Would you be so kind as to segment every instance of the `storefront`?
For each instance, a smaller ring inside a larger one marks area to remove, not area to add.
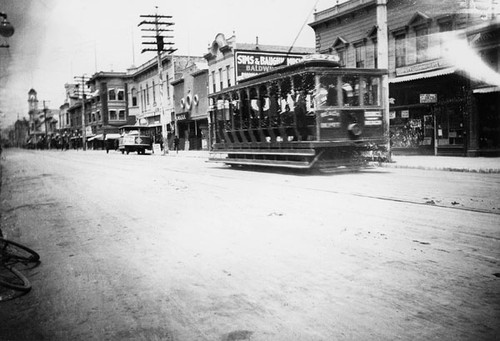
[[[426,73],[392,79],[390,89],[390,125],[391,149],[394,154],[408,154],[451,155],[466,156],[467,146],[466,140],[468,109],[467,101],[468,85],[467,79],[463,77],[452,68],[448,68]]]
[[[177,134],[179,138],[179,148],[182,150],[200,150],[208,148],[208,122],[207,118],[201,117],[191,117],[189,112],[176,114]]]

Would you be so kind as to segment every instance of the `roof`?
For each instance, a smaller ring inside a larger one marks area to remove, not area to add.
[[[292,47],[291,51],[289,46],[269,45],[254,44],[242,43],[236,43],[235,49],[240,50],[253,51],[270,52],[299,53],[308,54],[315,53],[315,48],[297,47]]]

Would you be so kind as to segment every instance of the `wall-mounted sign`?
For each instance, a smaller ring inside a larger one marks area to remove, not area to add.
[[[292,65],[303,59],[303,55],[282,53],[278,52],[255,52],[237,51],[234,56],[235,60],[236,77],[237,81],[256,75],[263,72],[269,71],[280,65]]]
[[[395,119],[396,117],[396,112],[394,111],[389,111],[389,119]]]
[[[401,117],[404,118],[409,118],[409,110],[402,110],[401,113]]]
[[[420,94],[420,103],[437,103],[437,94]]]
[[[444,59],[439,59],[437,60],[428,61],[421,63],[415,64],[413,65],[396,68],[396,76],[400,76],[412,74],[421,72],[425,72],[446,67],[450,65]]]
[[[189,118],[189,113],[179,113],[181,114],[176,114],[176,117],[177,121],[188,120]]]

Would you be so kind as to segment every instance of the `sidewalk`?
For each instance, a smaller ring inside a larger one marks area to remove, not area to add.
[[[500,157],[464,157],[442,156],[414,155],[416,156],[399,156],[392,156],[392,163],[383,163],[379,166],[390,168],[406,168],[432,170],[464,172],[491,173],[500,173]]]
[[[500,157],[464,157],[421,155],[401,156],[392,156],[392,163],[381,163],[379,167],[392,168],[406,168],[413,169],[436,170],[447,171],[466,172],[489,173],[500,173]],[[169,151],[168,157],[191,157],[208,159],[210,151],[204,150],[197,151],[193,150],[186,151],[182,150],[177,153],[174,151]]]

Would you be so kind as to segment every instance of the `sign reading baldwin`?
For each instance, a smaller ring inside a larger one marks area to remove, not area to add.
[[[275,52],[247,52],[237,51],[235,54],[236,76],[237,81],[274,69],[278,65],[292,65],[303,59],[303,55],[297,54],[290,54]]]

